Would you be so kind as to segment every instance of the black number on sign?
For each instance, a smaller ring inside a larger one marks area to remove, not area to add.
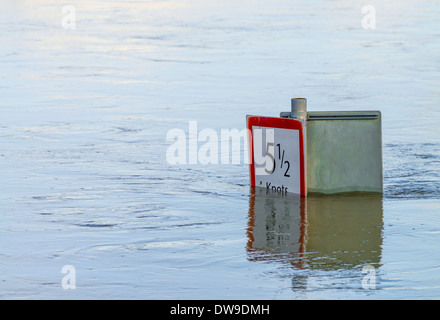
[[[288,174],[287,174],[290,168],[290,164],[289,161],[285,161],[284,163],[287,163],[287,168],[284,174],[284,176],[289,177],[291,176]]]
[[[265,167],[265,171],[267,174],[271,174],[275,171],[276,167],[276,164],[274,156],[270,153],[269,152],[269,148],[270,146],[274,146],[274,143],[267,142],[266,151],[266,156],[270,156],[269,157],[272,161],[273,162],[273,166],[271,171],[268,171]]]

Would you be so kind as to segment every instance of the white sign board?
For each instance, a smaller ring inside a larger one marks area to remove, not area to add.
[[[305,166],[303,128],[302,122],[297,120],[292,119],[250,116],[248,118],[250,161],[251,185],[256,187],[260,187],[281,193],[292,193],[306,195],[305,176]]]

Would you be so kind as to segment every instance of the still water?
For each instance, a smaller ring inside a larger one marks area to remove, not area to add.
[[[76,12],[76,29],[63,28],[63,4],[53,0],[7,0],[0,3],[0,165],[0,299],[436,299],[440,298],[440,126],[440,2],[435,0],[413,1],[308,1],[302,0],[184,1],[70,1]],[[170,143],[166,141],[167,132],[175,127],[187,131],[189,122],[196,120],[199,130],[244,129],[246,114],[278,116],[280,111],[288,111],[291,97],[307,97],[309,111],[344,110],[381,110],[383,119],[384,195],[370,194],[298,197],[250,189],[247,164],[168,164],[165,154]],[[373,5],[376,13],[376,29],[365,29],[362,25],[364,5]],[[61,272],[66,265],[74,268],[75,289],[63,289],[64,278],[74,274]]]

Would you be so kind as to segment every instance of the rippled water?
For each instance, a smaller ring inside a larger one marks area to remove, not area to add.
[[[439,1],[369,1],[377,10],[377,30],[362,29],[362,1],[204,1],[70,1],[76,9],[76,30],[62,29],[62,4],[51,0],[2,2],[0,6],[0,89],[1,97],[0,150],[1,175],[0,192],[1,213],[0,234],[0,297],[4,299],[69,298],[152,299],[436,299],[440,298],[440,181],[440,107],[439,75],[440,67]],[[273,116],[288,110],[291,97],[308,97],[309,110],[381,110],[383,118],[384,196],[361,195],[313,196],[303,199],[292,196],[284,197],[249,188],[248,166],[244,164],[192,165],[170,165],[166,159],[166,133],[175,127],[188,131],[188,121],[197,121],[198,129],[243,129],[246,113]],[[62,289],[62,267],[71,264],[76,269],[76,289]],[[376,289],[365,289],[363,267],[374,266]]]

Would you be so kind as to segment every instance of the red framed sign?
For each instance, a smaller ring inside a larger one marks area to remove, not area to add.
[[[247,124],[249,140],[250,174],[251,186],[264,188],[281,193],[293,193],[306,196],[305,161],[304,138],[304,130],[302,122],[294,119],[284,118],[253,116],[247,116]]]

